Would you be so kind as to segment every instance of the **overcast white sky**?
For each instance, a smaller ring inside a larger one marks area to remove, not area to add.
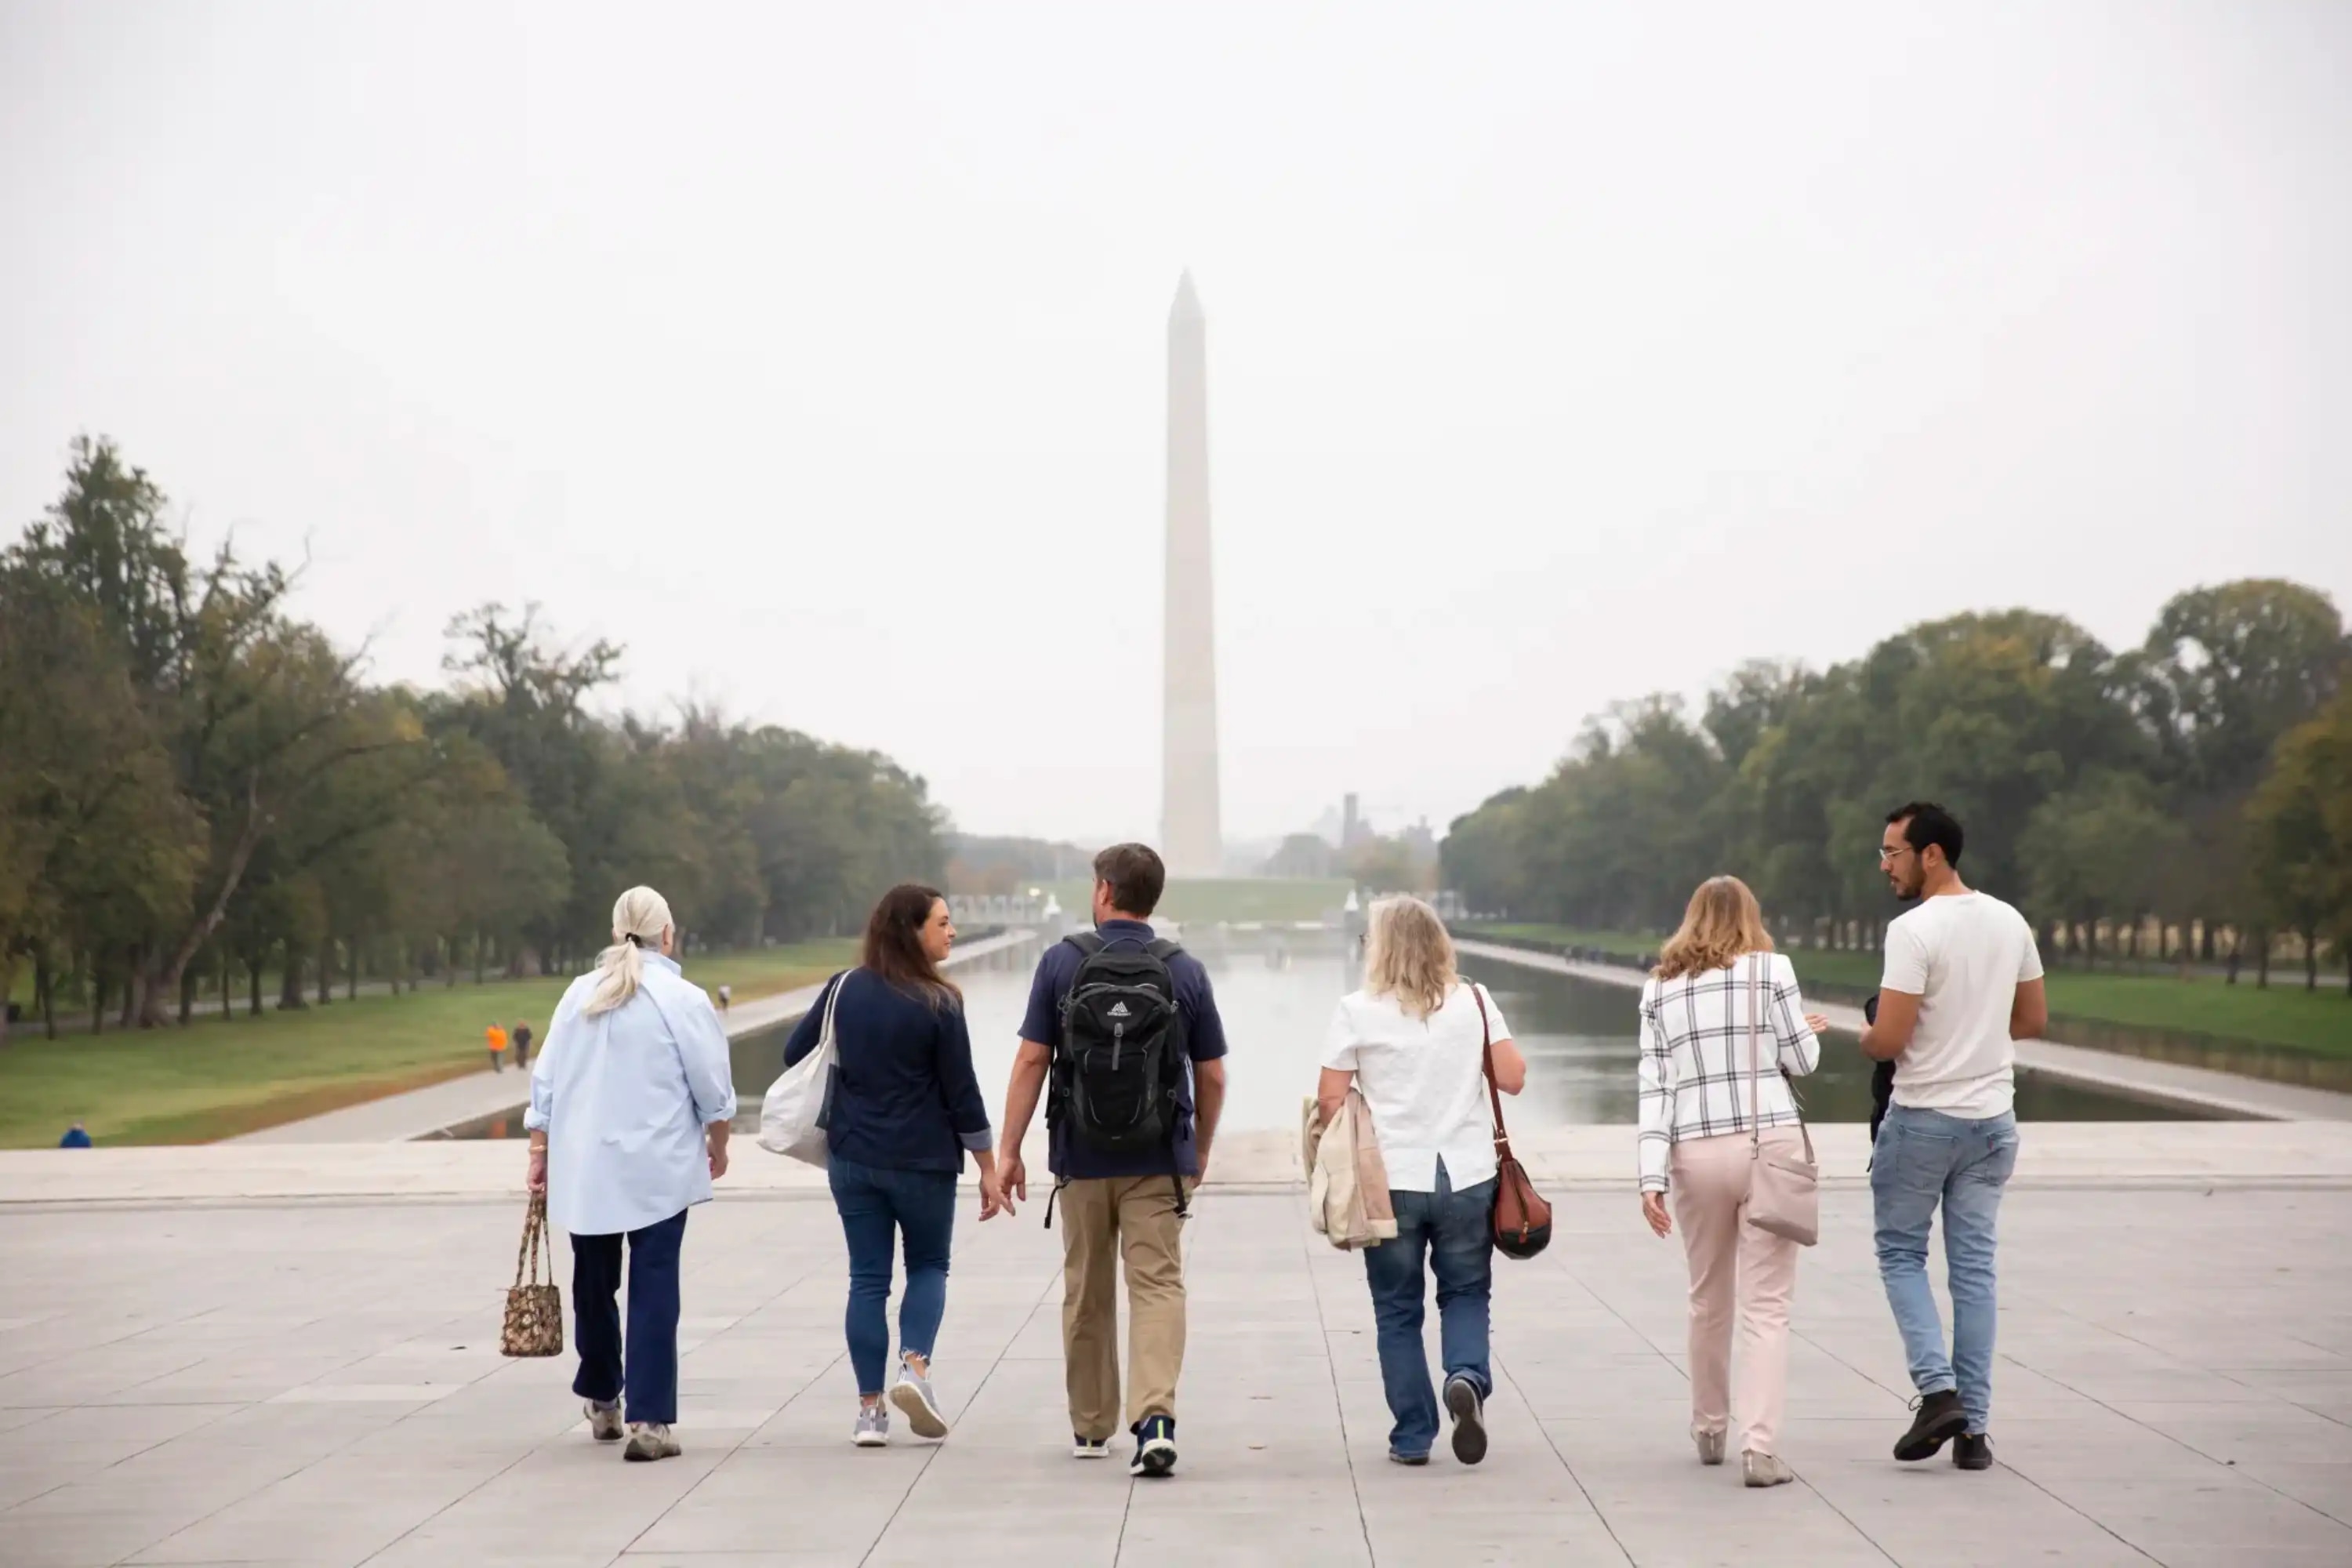
[[[71,436],[107,432],[163,481],[204,538],[233,524],[253,551],[313,554],[301,606],[348,640],[373,635],[381,677],[436,681],[443,623],[482,600],[540,601],[564,631],[627,644],[626,701],[647,710],[685,694],[898,756],[969,828],[1097,837],[1156,827],[1165,310],[1188,265],[1206,307],[1227,834],[1278,834],[1357,788],[1378,821],[1449,816],[1549,768],[1589,711],[1655,688],[1696,692],[1747,655],[1838,659],[1918,617],[2018,603],[2070,613],[2113,644],[2135,642],[2171,592],[2230,575],[2291,574],[2352,602],[2352,6],[2326,4],[1708,6],[331,5],[0,0],[0,539],[52,499]]]

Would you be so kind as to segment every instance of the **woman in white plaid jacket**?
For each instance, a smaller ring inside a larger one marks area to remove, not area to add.
[[[1805,1013],[1792,965],[1773,951],[1756,897],[1739,879],[1722,875],[1702,884],[1692,896],[1680,929],[1666,942],[1640,1002],[1640,1180],[1643,1215],[1658,1237],[1671,1234],[1667,1193],[1683,1230],[1690,1274],[1689,1360],[1694,1439],[1703,1464],[1721,1464],[1735,1401],[1742,1416],[1742,1470],[1748,1487],[1777,1486],[1794,1478],[1775,1449],[1785,1403],[1788,1331],[1799,1244],[1743,1223],[1758,1129],[1764,1147],[1798,1142],[1800,1114],[1788,1078],[1813,1071],[1827,1019]],[[1735,1309],[1742,1344],[1736,1402],[1731,1383]]]

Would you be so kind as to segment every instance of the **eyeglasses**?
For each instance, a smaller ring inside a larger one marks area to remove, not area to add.
[[[1883,846],[1877,851],[1877,861],[1882,865],[1886,864],[1905,853],[1917,853],[1912,847],[1906,845],[1890,850]]]

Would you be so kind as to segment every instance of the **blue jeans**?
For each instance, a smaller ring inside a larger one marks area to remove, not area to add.
[[[616,1296],[622,1282],[624,1233],[572,1237],[575,1343],[581,1362],[572,1392],[598,1403],[610,1403],[625,1395],[625,1420],[672,1425],[677,1419],[680,1252],[688,1212],[683,1210],[667,1220],[625,1234],[628,1294],[625,1352]]]
[[[1932,1110],[1890,1105],[1875,1144],[1872,1171],[1876,1249],[1883,1284],[1903,1340],[1915,1387],[1923,1394],[1958,1388],[1970,1434],[1988,1432],[1996,1322],[1996,1227],[2002,1191],[2015,1166],[2020,1140],[2013,1114],[1971,1121]],[[1926,1266],[1932,1220],[1940,1203],[1954,1325],[1948,1355]]]
[[[884,1169],[857,1164],[836,1156],[829,1159],[828,1178],[846,1238],[850,1279],[845,1326],[847,1345],[861,1395],[882,1394],[890,1342],[886,1307],[892,1283],[894,1234],[902,1240],[908,1280],[899,1310],[899,1351],[930,1357],[944,1311],[956,1194],[955,1173]]]
[[[1483,1399],[1490,1390],[1489,1342],[1494,1179],[1454,1192],[1441,1160],[1433,1194],[1391,1190],[1399,1235],[1362,1251],[1377,1325],[1377,1343],[1386,1398],[1395,1422],[1389,1438],[1391,1451],[1405,1455],[1428,1454],[1440,1431],[1440,1413],[1430,1377],[1423,1338],[1425,1308],[1424,1252],[1436,1277],[1441,1354],[1447,1379],[1462,1374],[1474,1383]]]

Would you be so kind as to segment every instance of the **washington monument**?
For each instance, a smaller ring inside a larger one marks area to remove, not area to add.
[[[1209,878],[1223,872],[1217,731],[1206,409],[1204,316],[1188,271],[1181,277],[1170,316],[1164,644],[1162,851],[1171,875]]]

